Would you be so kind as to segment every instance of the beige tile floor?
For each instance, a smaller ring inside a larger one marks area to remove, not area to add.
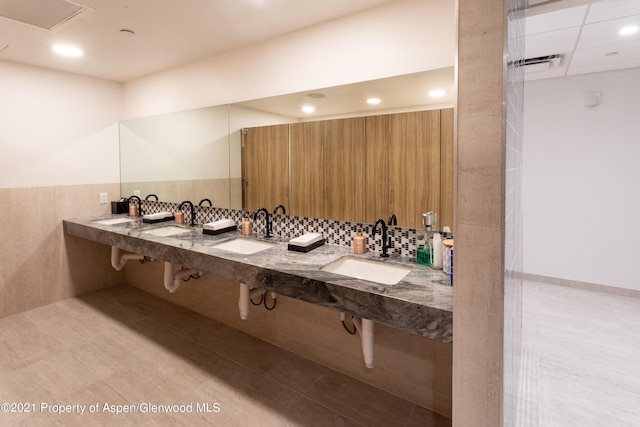
[[[523,288],[523,363],[520,398],[522,397],[518,426],[527,427],[564,427],[569,426],[592,427],[598,426],[615,427],[640,427],[640,299],[541,283],[525,281]]]
[[[8,409],[20,410],[25,406],[35,411],[30,413],[0,412],[0,426],[22,425],[27,426],[153,425],[274,426],[451,426],[451,421],[424,408],[264,342],[205,317],[128,286],[120,286],[0,319],[0,403],[17,403]],[[153,412],[151,405],[183,405],[181,413]],[[116,414],[114,410],[139,405],[145,412]],[[84,414],[56,412],[75,409],[84,404]],[[78,405],[67,408],[54,405]]]

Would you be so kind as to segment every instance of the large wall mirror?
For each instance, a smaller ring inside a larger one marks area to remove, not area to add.
[[[121,188],[123,196],[156,194],[162,201],[174,201],[210,199],[215,207],[252,210],[258,207],[274,208],[277,203],[285,205],[288,214],[372,223],[376,218],[396,214],[400,226],[419,227],[421,213],[433,209],[439,213],[438,226],[452,225],[452,163],[449,171],[448,149],[441,150],[439,140],[453,136],[454,69],[443,69],[220,106],[211,107],[120,122]],[[265,184],[275,175],[275,169],[285,172],[284,196],[262,202],[254,194],[264,192],[256,179]],[[350,185],[357,183],[358,200],[366,200],[366,209],[354,216],[352,201],[343,177],[335,174],[349,170]],[[280,147],[264,145],[265,151],[250,151],[256,144],[255,134],[262,134],[260,141],[271,141],[274,134],[285,142]],[[307,200],[323,199],[322,208],[309,211]],[[411,145],[413,140],[422,141],[431,138],[429,149]],[[307,156],[301,164],[299,153],[315,150],[317,157]],[[444,96],[434,97],[428,94],[435,89],[444,90]],[[314,113],[301,111],[306,104],[315,107]],[[353,145],[352,135],[368,145]],[[370,98],[380,99],[379,104],[367,104]],[[287,135],[277,135],[285,129]]]

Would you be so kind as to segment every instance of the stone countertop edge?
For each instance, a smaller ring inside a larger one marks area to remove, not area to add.
[[[286,250],[288,239],[262,239],[258,236],[245,237],[236,232],[224,233],[216,236],[198,233],[195,228],[185,227],[189,232],[164,238],[143,232],[150,229],[170,226],[183,227],[170,222],[151,224],[136,222],[107,225],[96,222],[104,219],[127,217],[122,215],[108,215],[98,217],[69,219],[63,221],[64,232],[68,234],[160,260],[172,262],[176,264],[277,293],[289,297],[330,308],[447,343],[452,343],[453,290],[445,273],[418,264],[409,258],[394,255],[384,260],[376,252],[369,252],[363,255],[354,255],[349,247],[326,244],[307,253]],[[385,285],[339,275],[321,270],[326,265],[345,256],[363,259],[372,259],[411,268],[411,272],[396,285]],[[234,238],[249,238],[276,243],[274,247],[254,254],[244,255],[213,248],[217,243]]]

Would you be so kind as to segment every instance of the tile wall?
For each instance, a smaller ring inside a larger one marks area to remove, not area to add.
[[[62,219],[104,214],[109,212],[109,204],[99,204],[99,192],[106,192],[114,198],[119,197],[119,183],[108,184],[100,184],[0,189],[0,204],[6,212],[0,225],[0,241],[2,245],[2,255],[0,263],[0,318],[46,305],[121,283],[124,274],[115,271],[102,261],[110,256],[108,247],[63,234]]]
[[[371,237],[372,225],[370,224],[283,215],[271,215],[274,235],[289,238],[293,238],[308,232],[322,233],[328,244],[350,247],[357,231],[362,230],[364,235],[368,238],[367,242],[369,251],[380,252],[382,242],[379,230],[373,239]],[[390,226],[388,230],[388,236],[391,237],[392,247],[389,252],[415,258],[419,237],[424,237],[424,231],[418,229]],[[253,213],[240,210],[226,209],[204,206],[196,206],[196,223],[202,224],[222,219],[233,219],[238,225],[243,218],[252,218]],[[143,200],[143,212],[148,213],[154,213],[164,211],[174,212],[179,205],[171,202],[161,202]],[[265,234],[265,217],[261,213],[254,223],[253,228],[255,233]],[[453,238],[453,234],[442,232],[443,239]],[[189,208],[184,206],[185,218],[190,218]]]

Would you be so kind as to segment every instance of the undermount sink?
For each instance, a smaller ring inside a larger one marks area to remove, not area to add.
[[[100,220],[96,220],[95,222],[99,224],[106,225],[112,225],[130,222],[135,221],[130,218],[125,217],[122,217],[118,218],[112,218]]]
[[[166,227],[155,228],[142,231],[145,233],[157,236],[163,237],[167,237],[190,232],[192,230],[187,228],[175,226],[164,226]]]
[[[321,268],[321,270],[358,279],[366,280],[389,285],[397,284],[401,280],[412,270],[404,267],[366,259],[358,259],[349,257],[345,257],[337,260]]]
[[[240,238],[231,240],[212,246],[212,248],[225,250],[226,251],[242,254],[252,254],[271,248],[276,245],[272,243],[263,242],[254,240]]]

